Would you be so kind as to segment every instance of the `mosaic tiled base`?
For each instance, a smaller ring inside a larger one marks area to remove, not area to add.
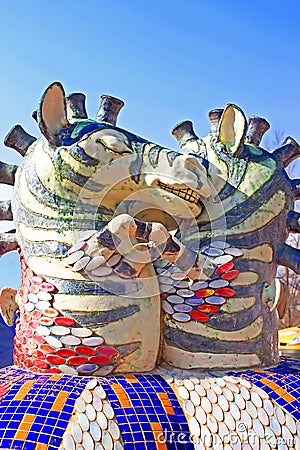
[[[84,442],[89,440],[87,432],[89,432],[93,442],[100,441],[102,446],[94,447],[101,449],[151,449],[162,448],[160,444],[164,437],[162,433],[190,435],[185,417],[173,391],[165,381],[158,375],[139,375],[110,377],[106,380],[101,378],[101,387],[97,386],[97,382],[94,378],[90,391],[86,388],[75,406],[75,422],[65,434],[62,449],[69,449],[74,448],[75,444],[81,444],[86,449],[92,448],[90,440],[90,447]],[[194,449],[192,443],[186,446],[179,442],[170,446],[173,450]]]
[[[73,410],[75,402],[87,383],[88,379],[80,377],[59,374],[39,375],[11,367],[0,370],[0,380],[6,381],[23,375],[22,379],[14,383],[3,397],[0,406],[0,449],[47,450],[56,450],[59,446]]]
[[[291,360],[287,361],[283,360],[279,366],[269,371],[226,372],[198,374],[199,372],[191,372],[189,377],[182,371],[160,371],[161,375],[168,381],[174,390],[187,418],[191,435],[197,449],[243,449],[247,450],[256,449],[300,449],[300,425],[299,421],[300,393],[300,362]]]
[[[254,384],[268,394],[272,400],[273,400],[291,414],[292,414],[296,421],[300,421],[300,360],[295,360],[282,358],[280,364],[274,369],[270,369],[267,371],[257,369],[255,370],[244,371],[242,377]],[[237,373],[231,372],[234,376]]]
[[[37,450],[176,450],[191,449],[237,450],[300,449],[300,362],[293,360],[283,360],[279,366],[267,371],[219,372],[206,373],[159,369],[153,374],[99,377],[90,378],[64,374],[37,374],[13,367],[0,370],[0,449]]]

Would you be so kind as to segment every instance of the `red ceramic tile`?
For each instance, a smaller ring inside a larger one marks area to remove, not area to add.
[[[202,289],[195,292],[196,297],[203,298],[213,295],[215,291],[212,289]]]
[[[27,331],[29,328],[29,323],[21,323],[20,325],[20,329],[23,331]]]
[[[46,373],[52,373],[57,374],[61,373],[60,369],[53,367],[52,367],[46,371],[48,372]]]
[[[47,373],[61,373],[61,371],[57,368],[59,367],[49,367],[51,368],[47,370]]]
[[[26,368],[31,368],[33,365],[33,361],[31,359],[27,358],[26,360],[25,358],[24,365]]]
[[[32,356],[32,351],[34,351],[30,348],[26,347],[25,346],[23,350],[25,355],[28,356]],[[21,355],[20,356],[21,358]]]
[[[65,326],[71,326],[75,323],[74,319],[66,317],[56,317],[54,320],[54,321],[56,325]]]
[[[77,346],[75,349],[77,353],[81,355],[92,356],[96,354],[96,350],[92,348],[84,346]]]
[[[32,356],[35,358],[44,358],[44,356],[45,356],[43,352],[37,349],[36,349],[32,351]]]
[[[203,312],[210,313],[218,312],[219,310],[218,306],[214,305],[203,304],[203,305],[198,306],[198,310]]]
[[[236,295],[236,291],[230,288],[226,287],[222,288],[220,288],[216,289],[216,295],[219,295],[225,297],[232,297]]]
[[[85,357],[81,356],[75,356],[73,357],[72,357],[67,360],[67,364],[72,366],[76,366],[87,363],[88,361],[89,360]]]
[[[41,344],[40,343],[39,348],[42,352],[46,354],[50,354],[55,353],[55,349],[51,346],[48,344]]]
[[[63,364],[65,363],[65,359],[62,357],[55,355],[48,355],[46,358],[47,362],[51,363],[49,364],[56,364],[54,365]]]
[[[24,321],[25,322],[30,322],[32,316],[30,314],[26,313],[24,314],[23,314],[22,318]]]
[[[31,312],[31,318],[34,319],[38,319],[42,316],[42,312],[38,310],[35,310]]]
[[[23,353],[19,353],[18,357],[19,359],[19,361],[23,362],[25,359],[25,354]]]
[[[99,353],[103,355],[110,356],[114,356],[118,354],[117,350],[114,348],[109,346],[101,345],[103,346],[98,346],[96,349],[97,353]]]
[[[29,326],[31,329],[35,329],[39,326],[39,322],[37,321],[31,321],[29,322]]]
[[[229,262],[227,263],[226,263],[218,267],[215,271],[217,274],[222,274],[229,271],[234,268],[234,264],[233,262]]]
[[[45,343],[45,340],[43,336],[39,335],[34,335],[33,338],[35,341],[41,344]]]
[[[224,273],[221,277],[222,279],[230,281],[231,280],[233,280],[238,277],[238,276],[240,272],[237,270],[231,270],[226,273]]]
[[[71,357],[76,356],[76,352],[74,350],[68,349],[63,349],[65,348],[61,349],[60,349],[55,352],[56,354],[56,355],[60,356],[64,358],[68,358]]]
[[[94,356],[90,358],[89,359],[89,363],[98,364],[106,364],[110,362],[111,362],[110,358],[104,355],[100,355],[98,356]]]
[[[34,330],[30,329],[29,329],[25,332],[25,336],[28,338],[31,338],[33,336],[34,332]]]
[[[209,316],[206,314],[202,312],[194,310],[193,310],[188,314],[195,320],[201,322],[207,322],[209,320]]]
[[[42,283],[41,283],[39,287],[40,287],[41,290],[52,293],[56,291],[56,287],[53,285],[49,283],[45,282],[44,282]]]
[[[48,369],[49,367],[49,366],[44,360],[38,359],[34,359],[33,363],[33,367],[34,366],[41,369]]]
[[[40,323],[34,320],[31,320],[27,325],[27,329],[30,329],[34,331],[37,327],[39,324]]]

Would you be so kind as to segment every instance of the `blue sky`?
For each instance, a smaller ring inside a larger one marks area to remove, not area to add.
[[[39,132],[31,116],[45,88],[53,81],[60,80],[68,93],[81,91],[87,94],[87,107],[91,118],[95,117],[99,104],[99,96],[104,93],[122,98],[127,104],[120,116],[119,125],[153,141],[169,147],[178,148],[169,130],[180,120],[191,119],[199,136],[208,132],[207,112],[212,108],[221,107],[230,102],[236,103],[249,115],[260,115],[267,118],[272,125],[272,130],[280,130],[300,141],[300,97],[299,92],[300,8],[299,1],[255,0],[244,2],[232,0],[138,1],[57,1],[45,2],[16,0],[12,2],[1,2],[1,50],[0,92],[1,106],[0,134],[2,138],[13,125],[20,123],[32,134],[38,136]],[[0,287],[7,285],[18,287],[19,275],[16,255],[9,254],[0,259]],[[1,161],[17,163],[21,160],[17,153],[1,145]],[[11,190],[0,184],[0,199],[11,198]],[[0,230],[11,228],[11,224],[1,223]]]

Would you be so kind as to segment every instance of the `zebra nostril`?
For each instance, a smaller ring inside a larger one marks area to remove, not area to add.
[[[116,125],[118,115],[121,109],[124,105],[123,101],[117,98],[107,95],[102,95],[101,98],[101,102],[99,110],[96,117],[96,120],[106,122],[112,125]]]

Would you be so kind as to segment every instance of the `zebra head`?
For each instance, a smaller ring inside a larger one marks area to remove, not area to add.
[[[62,85],[54,82],[43,94],[37,113],[37,122],[44,137],[43,144],[51,158],[56,171],[53,183],[60,184],[59,189],[70,191],[82,201],[108,209],[114,213],[118,207],[118,213],[131,212],[141,209],[159,210],[164,224],[171,227],[174,221],[171,217],[186,218],[198,216],[202,210],[202,201],[211,195],[211,188],[202,159],[198,154],[172,151],[149,142],[142,138],[115,126],[118,113],[123,105],[123,101],[104,95],[96,120],[87,119],[84,103],[84,96],[76,93],[66,98]],[[152,220],[148,214],[147,219]]]

